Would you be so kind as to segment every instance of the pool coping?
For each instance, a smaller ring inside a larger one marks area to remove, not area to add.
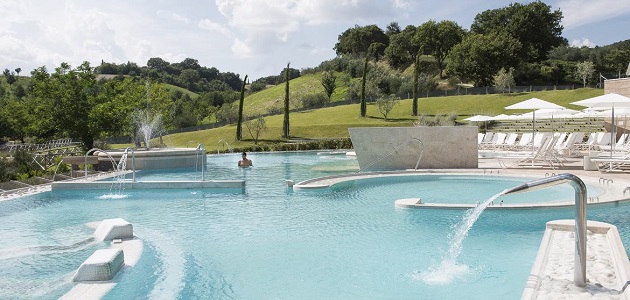
[[[466,176],[475,175],[486,176],[490,178],[496,178],[504,176],[537,179],[556,174],[548,172],[543,173],[539,170],[503,169],[494,170],[482,169],[429,169],[417,170],[409,169],[400,171],[385,171],[345,174],[328,176],[306,180],[293,185],[293,190],[322,190],[330,188],[336,184],[351,181],[364,179],[390,177],[408,176],[446,175],[455,176],[459,175]],[[616,176],[614,180],[610,178],[605,178],[598,172],[598,178],[586,172],[575,172],[568,170],[571,174],[579,173],[578,177],[587,185],[600,188],[602,193],[594,197],[587,198],[587,205],[612,204],[630,201],[630,195],[625,195],[630,189],[630,179],[623,178],[623,176]],[[457,204],[423,203],[420,198],[397,199],[394,206],[402,208],[436,209],[436,208],[451,209],[467,209],[475,207],[475,204]],[[530,209],[543,208],[566,207],[574,206],[574,199],[568,199],[564,201],[560,201],[541,203],[530,203],[491,205],[486,209]]]
[[[245,188],[245,180],[205,180],[203,181],[126,181],[122,182],[110,181],[87,181],[61,182],[51,183],[51,191],[62,190],[76,190],[80,189],[99,190],[105,190],[112,189],[112,187],[124,187],[124,189],[199,189],[222,188]]]

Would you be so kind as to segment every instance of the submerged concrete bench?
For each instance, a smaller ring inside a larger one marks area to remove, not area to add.
[[[112,248],[110,249],[100,249],[96,251],[85,261],[81,265],[72,280],[76,282],[85,281],[107,281],[113,279],[114,277],[124,264],[124,255],[122,250]]]
[[[133,228],[132,224],[121,218],[114,219],[106,219],[102,221],[96,230],[94,234],[97,240],[102,241],[110,241],[114,239],[129,239],[133,238]]]

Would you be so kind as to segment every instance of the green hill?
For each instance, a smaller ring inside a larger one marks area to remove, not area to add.
[[[179,91],[183,93],[183,94],[187,94],[193,99],[194,99],[200,96],[196,93],[184,88],[177,86],[169,84],[164,83],[163,86],[170,92],[175,91]]]
[[[360,117],[360,109],[358,104],[347,105],[317,109],[300,112],[291,112],[290,117],[290,132],[292,137],[314,139],[348,137],[348,127],[384,126],[411,126],[418,118],[411,116],[411,99],[401,100],[388,117],[389,121],[384,121],[375,104],[369,103],[367,111],[368,117],[364,118]],[[507,110],[503,107],[534,97],[546,100],[572,109],[583,109],[568,103],[604,94],[602,89],[585,89],[552,91],[512,94],[504,94],[419,98],[419,112],[430,116],[453,113],[458,115],[458,120],[477,114],[495,115],[503,113],[512,114],[520,111]],[[174,134],[163,137],[164,142],[171,147],[183,147],[192,145],[191,141],[204,144],[208,152],[213,152],[222,140],[227,142],[233,147],[245,147],[253,145],[253,140],[243,125],[243,141],[235,141],[236,125],[229,125],[224,127],[199,131]],[[287,142],[280,139],[282,128],[283,115],[276,115],[265,118],[268,129],[263,132],[259,140],[259,144]],[[261,97],[258,104],[264,103]]]
[[[274,109],[281,112],[284,104],[285,84],[283,83],[268,88],[259,92],[247,96],[244,101],[244,114],[251,115],[265,114]],[[301,106],[299,101],[303,95],[322,93],[325,92],[321,84],[322,73],[316,74],[307,74],[294,79],[290,81],[290,97],[291,101],[290,105],[291,109],[297,108]],[[348,88],[348,80],[343,80],[347,75],[340,73],[336,73],[337,78],[336,82],[337,88],[332,96],[332,102],[343,100],[343,98]]]

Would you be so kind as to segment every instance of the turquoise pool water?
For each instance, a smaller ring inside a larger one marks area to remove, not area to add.
[[[291,192],[286,190],[285,179],[300,181],[316,177],[349,172],[356,167],[356,161],[342,157],[323,157],[308,153],[249,154],[256,167],[245,170],[235,167],[239,155],[208,156],[207,179],[246,179],[246,191],[220,190],[162,190],[126,191],[123,199],[100,199],[104,191],[74,191],[45,193],[0,203],[0,299],[57,299],[74,285],[69,281],[75,270],[94,250],[108,246],[90,240],[93,230],[83,224],[109,218],[122,217],[133,224],[135,233],[145,244],[145,250],[138,264],[121,274],[119,283],[105,299],[449,299],[519,299],[535,257],[547,220],[573,218],[573,209],[485,211],[469,233],[455,268],[431,273],[442,280],[427,281],[423,274],[436,269],[449,246],[448,237],[466,212],[462,210],[428,210],[396,209],[393,204],[396,199],[427,195],[420,186],[435,183],[426,178],[401,182],[396,180],[368,181],[317,192]],[[589,207],[588,219],[617,224],[626,245],[630,236],[630,205]],[[474,202],[471,189],[486,182],[488,178],[468,178],[452,177],[452,186],[430,188],[450,193],[459,189],[465,192],[444,198],[462,197]],[[173,179],[190,179],[199,175],[193,171],[183,170],[165,173],[143,172],[138,180]],[[552,191],[560,198],[573,198],[572,188]],[[483,190],[492,195],[502,190],[503,186],[486,186]],[[506,184],[521,183],[527,180],[510,178]]]

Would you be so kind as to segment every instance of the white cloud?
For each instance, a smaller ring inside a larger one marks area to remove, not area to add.
[[[391,19],[396,8],[404,7],[408,4],[407,0],[382,1],[378,0],[215,0],[218,11],[227,19],[230,26],[235,34],[239,34],[239,39],[232,47],[240,52],[233,52],[241,57],[244,53],[263,54],[289,41],[291,36],[302,30],[302,26],[315,26],[328,23],[340,23],[357,22],[363,20],[369,20],[373,23],[379,20]]]
[[[563,25],[567,30],[588,24],[602,21],[627,14],[630,12],[630,1],[624,0],[561,0],[556,4],[561,10],[563,14]]]
[[[238,39],[235,39],[233,44],[231,48],[232,52],[239,58],[250,58],[254,56],[255,51],[246,43]]]
[[[174,21],[183,23],[184,24],[190,24],[191,20],[188,18],[177,13],[167,11],[163,10],[158,10],[157,13],[158,16],[167,18]]]
[[[216,32],[228,37],[232,35],[229,29],[226,27],[220,24],[214,22],[208,19],[204,19],[199,21],[198,26],[203,29],[213,32]]]
[[[571,41],[570,45],[573,47],[576,47],[580,48],[585,46],[591,48],[595,47],[595,44],[591,42],[588,38],[583,38],[580,40],[575,40]]]

